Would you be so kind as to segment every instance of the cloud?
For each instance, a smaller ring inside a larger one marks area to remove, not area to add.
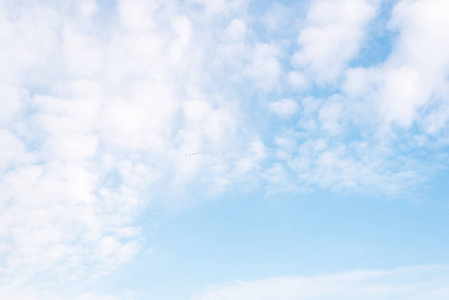
[[[299,109],[299,107],[295,100],[289,98],[285,98],[280,100],[269,103],[268,108],[274,113],[278,115],[283,118],[288,118],[295,114]]]
[[[219,14],[226,15],[230,13],[244,8],[250,2],[247,0],[213,0],[209,1],[203,0],[190,0],[194,3],[200,4],[203,5],[206,12],[206,14],[215,15]]]
[[[448,266],[424,266],[391,270],[367,271],[356,271],[326,276],[304,277],[283,277],[262,279],[249,282],[241,281],[211,287],[203,292],[203,294],[193,298],[197,300],[260,299],[301,300],[314,299],[325,300],[338,298],[351,299],[416,299],[429,299],[438,300],[446,299],[449,295],[449,290],[446,286],[449,274]]]
[[[244,68],[244,73],[255,82],[256,86],[257,87],[265,91],[269,91],[276,87],[279,83],[280,78],[282,74],[282,66],[278,58],[280,54],[280,50],[275,44],[263,43],[259,43],[255,45],[250,63]]]
[[[294,15],[293,11],[289,7],[278,2],[274,2],[270,7],[261,17],[261,22],[264,27],[268,32],[273,33],[280,34],[281,30],[285,30],[291,25],[292,19]]]
[[[274,163],[272,167],[266,170],[262,176],[266,180],[267,184],[267,194],[289,193],[296,192],[300,191],[299,185],[292,180],[291,175],[282,164],[278,163]]]
[[[192,22],[193,17],[184,14],[176,1],[119,1],[109,14],[104,6],[92,1],[74,2],[58,5],[52,2],[28,6],[2,4],[0,37],[5,46],[0,50],[1,70],[0,100],[4,106],[0,118],[3,128],[0,132],[0,207],[0,271],[3,289],[0,293],[2,299],[14,299],[15,295],[22,295],[22,299],[52,299],[45,296],[49,289],[66,300],[80,293],[74,288],[60,288],[74,282],[80,286],[106,275],[132,259],[142,246],[140,225],[135,224],[137,215],[150,203],[162,202],[162,191],[152,188],[156,183],[179,192],[192,181],[201,182],[212,191],[217,191],[234,181],[251,177],[264,157],[264,146],[253,132],[243,132],[236,104],[226,100],[226,96],[208,92],[202,79],[207,77],[207,57],[197,56],[195,50],[203,51],[208,46],[194,39],[197,28]],[[236,150],[237,156],[187,161],[183,154],[205,149],[215,151]],[[237,20],[228,27],[232,40],[244,38],[245,23]],[[21,290],[32,290],[33,294],[21,294]],[[238,0],[230,4],[240,8]],[[174,200],[169,206],[177,207]]]
[[[330,99],[324,103],[318,113],[318,118],[321,124],[321,128],[328,133],[332,135],[337,134],[342,131],[341,125],[339,121],[343,116],[344,113],[342,104],[340,102],[337,97],[333,97],[333,99]]]
[[[403,1],[396,2],[391,12],[391,18],[387,23],[384,34],[396,34],[392,39],[392,48],[384,61],[372,61],[359,57],[365,66],[353,61],[354,66],[349,67],[350,60],[363,54],[365,37],[373,29],[369,24],[373,21],[377,26],[386,26],[376,18],[380,3],[376,1],[318,1],[312,3],[298,37],[299,50],[292,56],[292,62],[297,68],[287,74],[291,88],[304,94],[300,102],[301,110],[295,116],[296,124],[282,126],[273,138],[274,142],[285,138],[285,132],[290,132],[288,139],[293,139],[298,148],[286,151],[280,143],[275,152],[283,165],[292,175],[293,182],[306,187],[316,185],[333,189],[368,190],[387,193],[399,193],[415,185],[423,183],[440,164],[438,152],[448,143],[443,132],[448,125],[448,90],[447,86],[448,56],[443,49],[447,43],[446,20],[443,16],[448,7],[445,1]],[[331,81],[335,89],[320,97],[313,94],[311,87]],[[428,160],[419,155],[422,151],[429,153]],[[354,4],[358,9],[345,9]],[[315,149],[315,145],[324,145],[322,149]],[[341,78],[342,82],[334,80]]]
[[[418,170],[404,168],[399,161],[399,167],[395,165],[381,146],[376,147],[363,142],[357,141],[346,144],[329,144],[322,138],[314,140],[308,140],[299,146],[299,154],[287,163],[294,171],[299,182],[303,185],[307,186],[312,185],[339,190],[357,190],[362,189],[366,192],[381,192],[389,194],[401,193],[405,188],[423,180]]]
[[[306,89],[307,87],[307,80],[303,73],[297,71],[293,71],[288,74],[288,81],[292,87],[293,87],[296,89]]]
[[[427,133],[437,133],[445,126],[448,116],[440,110],[446,111],[447,103],[447,80],[446,76],[449,66],[449,55],[443,50],[449,43],[449,36],[444,29],[447,25],[447,19],[443,17],[449,9],[447,2],[443,1],[434,0],[430,1],[401,1],[394,7],[391,18],[388,24],[389,29],[397,32],[398,36],[393,48],[386,60],[377,66],[366,68],[355,68],[346,70],[346,81],[342,88],[352,97],[364,97],[366,103],[371,101],[375,104],[374,108],[379,114],[380,121],[387,126],[394,124],[408,130],[415,123],[421,130]]]
[[[436,102],[435,108],[443,106],[447,95],[447,78],[446,74],[449,69],[449,54],[444,50],[449,44],[449,34],[443,29],[449,25],[448,20],[444,17],[449,11],[449,6],[446,1],[403,1],[396,6],[389,24],[390,28],[400,31],[400,35],[397,48],[392,53],[383,71],[386,76],[383,82],[379,98],[381,111],[387,121],[394,122],[404,127],[410,127],[418,117],[420,108],[432,102]],[[435,124],[433,132],[441,127]],[[430,113],[435,115],[435,110]]]
[[[305,20],[305,27],[300,30],[297,41],[299,49],[292,58],[292,62],[294,66],[312,76],[316,79],[316,83],[321,84],[335,80],[346,67],[348,62],[357,54],[360,48],[364,37],[367,24],[375,17],[376,9],[376,1],[360,0],[346,0],[342,1],[330,0],[322,0],[313,2]]]
[[[233,19],[227,27],[225,31],[225,37],[230,40],[235,41],[239,41],[244,40],[245,36],[247,32],[247,28],[246,24],[243,20],[239,19]]]

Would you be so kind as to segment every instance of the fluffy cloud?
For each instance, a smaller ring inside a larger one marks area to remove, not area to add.
[[[373,101],[376,105],[382,121],[387,124],[396,124],[407,130],[415,123],[426,133],[437,133],[446,125],[447,89],[447,80],[446,76],[449,66],[449,57],[445,49],[449,43],[449,35],[443,28],[447,27],[447,18],[444,17],[449,9],[448,3],[444,1],[433,0],[431,1],[400,1],[392,11],[392,17],[388,25],[389,29],[398,32],[398,37],[395,46],[386,60],[378,66],[367,68],[357,68],[346,70],[346,82],[343,86],[344,90],[352,97],[363,97],[368,101]]]
[[[410,127],[420,113],[420,108],[435,103],[430,115],[425,117],[426,119],[435,114],[439,107],[444,107],[447,99],[447,73],[449,69],[449,56],[446,50],[449,45],[449,35],[445,29],[449,24],[445,16],[449,11],[449,4],[444,1],[403,1],[394,9],[390,27],[401,32],[397,47],[391,55],[383,71],[387,75],[382,83],[379,99],[381,111],[388,121],[395,122],[404,127]],[[438,131],[442,127],[430,121],[424,129],[433,132]],[[445,116],[446,121],[449,116]]]
[[[299,108],[298,104],[292,99],[287,98],[269,103],[269,109],[274,113],[282,117],[283,118],[288,118],[295,114],[299,109]]]
[[[301,69],[305,70],[307,74],[316,78],[317,83],[320,84],[335,80],[346,67],[348,62],[358,53],[365,34],[366,34],[365,28],[370,21],[375,17],[376,7],[376,1],[362,0],[346,0],[342,1],[332,0],[320,0],[312,3],[305,22],[305,27],[301,29],[297,41],[299,49],[292,58],[292,63]]]
[[[155,182],[180,189],[192,181],[202,181],[213,190],[219,190],[236,180],[244,180],[255,171],[264,155],[264,145],[252,134],[238,129],[239,119],[235,104],[205,91],[201,78],[209,76],[200,66],[207,63],[206,58],[196,55],[194,51],[206,48],[201,42],[192,42],[195,30],[190,17],[183,14],[176,1],[134,1],[119,1],[112,16],[94,1],[68,2],[64,5],[48,4],[25,6],[2,3],[0,38],[4,47],[0,50],[1,72],[0,100],[5,108],[0,115],[1,130],[0,191],[0,245],[2,286],[1,299],[13,299],[17,295],[32,299],[46,298],[45,291],[50,287],[54,292],[51,298],[66,291],[65,300],[76,294],[74,289],[60,290],[69,282],[85,283],[105,275],[133,258],[141,244],[140,227],[134,223],[135,216],[150,202],[162,195],[151,188]],[[190,160],[183,154],[206,150],[245,153],[238,159],[224,155],[220,158]],[[229,39],[233,41],[245,38],[245,22],[236,20],[228,27]],[[33,296],[20,293],[25,289],[34,291]],[[240,4],[235,1],[228,5],[238,8]],[[207,9],[214,11],[222,6],[218,5]]]
[[[280,54],[280,50],[277,46],[273,44],[264,43],[256,44],[252,54],[251,62],[245,67],[244,72],[249,77],[255,82],[257,87],[265,91],[269,91],[276,87],[282,74],[282,66],[278,58]]]

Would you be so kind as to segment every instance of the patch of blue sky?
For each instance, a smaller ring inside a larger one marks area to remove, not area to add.
[[[349,67],[354,68],[360,67],[365,68],[375,67],[386,61],[394,48],[399,32],[388,28],[388,24],[391,19],[391,15],[394,8],[398,1],[394,0],[389,1],[381,1],[378,8],[375,19],[368,24],[367,29],[367,33],[363,39],[360,51],[355,58],[350,61]]]
[[[378,196],[365,196],[318,191],[301,195],[277,195],[272,197],[259,193],[244,194],[231,198],[223,196],[173,218],[165,219],[149,238],[152,245],[157,245],[148,256],[140,256],[130,278],[134,285],[144,285],[151,281],[150,287],[146,287],[149,297],[156,288],[174,290],[182,287],[195,287],[207,284],[233,281],[236,277],[240,280],[253,280],[259,278],[281,276],[331,274],[357,269],[395,268],[412,265],[445,263],[449,248],[447,228],[447,214],[438,207],[422,205],[411,205],[407,199],[395,199]],[[160,291],[162,299],[179,299],[171,296]]]

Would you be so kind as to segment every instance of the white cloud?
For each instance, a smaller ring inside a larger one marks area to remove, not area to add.
[[[248,150],[243,157],[236,162],[236,176],[239,178],[246,177],[247,174],[255,169],[260,169],[260,163],[266,156],[266,150],[264,144],[259,140],[252,141]]]
[[[307,87],[307,80],[303,73],[297,71],[293,71],[288,74],[288,80],[291,86],[297,89],[306,89]]]
[[[395,121],[400,125],[406,127],[410,127],[414,121],[417,108],[426,103],[429,99],[429,94],[426,95],[422,85],[418,71],[409,67],[399,67],[398,69],[394,69],[386,72],[386,76],[382,91],[379,96],[379,100],[381,101],[381,111],[387,122]]]
[[[307,123],[304,125],[309,132],[295,131],[291,129],[277,135],[274,139],[277,151],[275,155],[286,171],[291,174],[288,179],[289,183],[301,189],[308,189],[317,187],[339,191],[360,191],[364,193],[372,193],[397,194],[406,192],[424,180],[427,168],[417,163],[414,159],[403,154],[399,155],[391,148],[391,144],[379,142],[376,138],[363,140],[340,141],[339,134],[343,127],[334,124],[333,118],[325,120],[321,127],[312,126]],[[274,186],[270,190],[276,190]]]
[[[422,130],[428,133],[436,134],[446,125],[449,115],[442,113],[447,105],[447,80],[446,75],[449,68],[449,56],[445,50],[449,44],[449,35],[445,29],[449,25],[446,16],[449,11],[449,4],[445,1],[434,0],[428,1],[409,1],[405,0],[399,2],[392,11],[392,17],[388,25],[390,30],[398,32],[398,37],[390,54],[386,60],[377,66],[369,68],[357,68],[347,70],[343,90],[352,97],[364,98],[369,108],[378,111],[380,122],[386,125],[396,124],[405,129],[409,129],[413,124],[417,124]]]
[[[0,172],[3,172],[5,168],[12,166],[20,162],[23,157],[25,150],[25,148],[21,141],[13,134],[10,131],[2,129],[0,132],[0,144],[4,146],[0,148]]]
[[[288,118],[296,114],[299,109],[299,106],[295,100],[289,98],[285,98],[280,100],[269,103],[268,106],[271,111],[276,114],[283,118]]]
[[[291,17],[293,14],[292,9],[280,3],[276,2],[271,5],[271,7],[261,16],[261,22],[268,32],[273,33],[278,33],[286,28],[291,25]]]
[[[183,16],[177,16],[172,19],[172,24],[173,28],[176,33],[176,39],[170,44],[169,52],[172,58],[172,62],[176,63],[183,58],[191,39],[192,34],[191,23],[187,17]]]
[[[278,57],[280,54],[280,50],[277,46],[273,44],[264,43],[260,43],[255,45],[254,49],[251,56],[251,62],[244,68],[244,73],[254,81],[257,87],[265,91],[269,91],[276,87],[279,83],[282,73],[282,67],[279,61]]]
[[[151,29],[155,26],[154,21],[154,13],[160,5],[159,1],[127,0],[121,0],[118,4],[118,10],[120,18],[120,22],[125,29],[132,30],[147,30]]]
[[[262,176],[266,180],[268,184],[267,189],[267,194],[274,194],[290,192],[296,192],[300,189],[298,187],[291,178],[291,176],[283,165],[279,163],[275,163],[272,167],[266,170]]]
[[[239,19],[233,19],[228,26],[225,31],[225,37],[230,40],[235,41],[239,41],[244,40],[247,33],[247,28],[246,24],[243,20]]]
[[[203,79],[209,76],[201,66],[209,64],[207,58],[196,54],[209,46],[194,38],[198,27],[178,6],[177,1],[119,1],[112,15],[104,14],[105,7],[93,1],[72,2],[60,6],[53,3],[25,6],[6,5],[0,16],[0,38],[5,47],[0,48],[1,77],[0,100],[4,108],[0,114],[1,131],[0,170],[0,248],[2,260],[0,268],[4,289],[0,293],[2,299],[14,299],[13,295],[38,299],[47,299],[45,292],[51,289],[56,297],[68,282],[84,283],[105,275],[132,259],[141,246],[140,231],[134,223],[136,214],[161,195],[151,189],[155,182],[182,192],[184,183],[201,182],[214,191],[227,186],[230,182],[251,177],[264,157],[264,145],[249,132],[242,132],[236,104],[205,89]],[[235,156],[188,161],[183,153],[206,150],[221,151],[239,150]],[[245,38],[245,22],[237,20],[228,27],[233,40]],[[244,2],[230,1],[230,9],[238,9]],[[28,289],[34,292],[26,296],[18,291]]]
[[[299,49],[292,58],[292,63],[299,68],[315,78],[319,84],[335,80],[346,67],[348,62],[358,53],[365,34],[365,26],[375,17],[376,7],[376,1],[360,0],[346,0],[342,1],[332,0],[320,0],[312,3],[305,22],[305,28],[301,29],[298,38],[298,43]]]
[[[446,283],[449,278],[449,271],[447,266],[425,266],[421,267],[405,268],[393,270],[367,271],[356,271],[334,275],[310,277],[284,277],[261,279],[250,282],[240,281],[211,287],[193,299],[196,300],[222,300],[239,299],[252,300],[258,299],[303,300],[314,299],[318,300],[343,299],[383,299],[387,300],[402,299],[427,300],[425,299],[440,300],[446,299],[449,295],[449,290]]]
[[[25,101],[26,97],[26,93],[21,89],[11,85],[0,85],[0,104],[2,108],[0,112],[0,124],[4,125],[9,123],[16,118],[19,112]]]
[[[279,135],[274,138],[274,142],[276,145],[276,157],[280,159],[286,159],[291,158],[292,155],[296,154],[296,153],[298,146],[298,135],[291,129]]]
[[[416,119],[420,108],[434,101],[439,102],[436,106],[444,105],[440,99],[447,99],[445,94],[447,83],[447,73],[449,69],[449,55],[446,50],[449,45],[449,34],[445,28],[449,27],[449,22],[446,17],[449,12],[449,3],[445,1],[433,0],[431,1],[401,1],[394,9],[392,18],[389,25],[393,29],[398,30],[400,35],[397,47],[390,56],[383,71],[386,76],[383,83],[379,97],[381,112],[386,117],[387,121],[396,122],[400,125],[409,128]]]
[[[440,161],[424,161],[416,155],[417,151],[433,151],[448,144],[444,132],[449,123],[449,92],[447,81],[449,62],[448,51],[442,50],[448,46],[447,20],[444,16],[449,8],[447,2],[438,0],[424,1],[410,1],[404,0],[395,4],[387,28],[398,33],[392,42],[392,50],[383,62],[376,62],[373,66],[348,68],[347,63],[359,53],[369,22],[375,17],[378,1],[320,1],[312,2],[305,21],[305,27],[300,31],[298,41],[300,48],[293,58],[299,69],[289,73],[289,83],[297,90],[307,93],[307,86],[331,81],[344,74],[343,85],[336,87],[342,93],[320,99],[305,96],[301,100],[301,111],[298,115],[297,127],[284,128],[280,131],[293,130],[300,151],[287,153],[279,147],[277,154],[292,169],[300,185],[315,185],[336,189],[363,189],[391,193],[405,191],[415,183],[420,183],[429,173],[429,169],[438,166]],[[318,136],[326,143],[327,150],[314,151],[312,143],[318,140]],[[400,153],[395,149],[399,144],[403,145]],[[354,3],[359,9],[347,9]]]
[[[345,73],[345,79],[342,85],[342,89],[347,95],[359,97],[366,93],[370,83],[372,75],[368,69],[362,68],[348,68]]]
[[[200,4],[203,5],[207,14],[214,15],[221,14],[226,15],[232,12],[240,10],[246,6],[249,2],[249,0],[190,0],[194,3]]]
[[[97,3],[93,0],[83,0],[85,1],[81,1],[78,3],[78,7],[80,15],[84,18],[90,18],[94,15],[95,15],[99,8]]]
[[[338,133],[342,132],[342,125],[339,123],[342,118],[344,113],[342,104],[339,101],[338,97],[334,96],[323,104],[323,105],[318,113],[318,118],[321,124],[321,128],[329,134],[334,135],[338,134]]]

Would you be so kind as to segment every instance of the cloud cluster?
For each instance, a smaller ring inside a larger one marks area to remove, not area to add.
[[[153,189],[154,183],[182,186],[192,181],[202,181],[213,189],[221,189],[237,178],[242,180],[257,168],[258,162],[263,156],[263,146],[256,136],[238,129],[239,116],[234,104],[222,96],[208,93],[201,80],[209,76],[201,67],[206,61],[197,52],[205,48],[200,41],[193,41],[196,28],[177,1],[118,1],[116,6],[109,7],[90,0],[59,3],[1,2],[0,29],[1,48],[0,99],[2,105],[0,139],[0,217],[1,299],[38,298],[52,281],[54,294],[73,291],[77,288],[59,289],[69,282],[88,282],[106,274],[134,257],[142,242],[140,225],[134,224],[135,218],[147,205],[163,195],[163,191]],[[235,150],[238,156],[214,161],[186,160],[181,154],[206,149]],[[237,23],[231,35],[238,37],[241,25]],[[20,294],[24,287],[33,292],[33,297]],[[221,7],[218,3],[206,9],[212,13]]]
[[[283,165],[284,175],[292,188],[307,188],[313,185],[334,189],[360,189],[388,193],[400,193],[412,186],[421,183],[445,160],[441,154],[447,145],[448,105],[447,74],[449,70],[447,51],[442,50],[448,46],[447,19],[443,17],[449,8],[445,1],[397,1],[385,26],[381,19],[386,17],[379,14],[385,4],[380,1],[326,1],[311,2],[304,24],[298,34],[298,50],[292,57],[293,70],[288,75],[289,82],[294,90],[303,95],[298,102],[300,109],[296,116],[297,123],[283,125],[272,140],[278,147],[273,151],[277,160],[271,166]],[[370,47],[368,35],[379,26],[383,26],[383,37],[378,37],[387,49],[390,42],[392,47],[384,60],[379,61],[361,57],[365,49]],[[272,102],[269,109],[281,112],[279,102]],[[422,153],[428,153],[431,159],[422,160]],[[316,96],[316,87],[321,87],[321,96]]]

